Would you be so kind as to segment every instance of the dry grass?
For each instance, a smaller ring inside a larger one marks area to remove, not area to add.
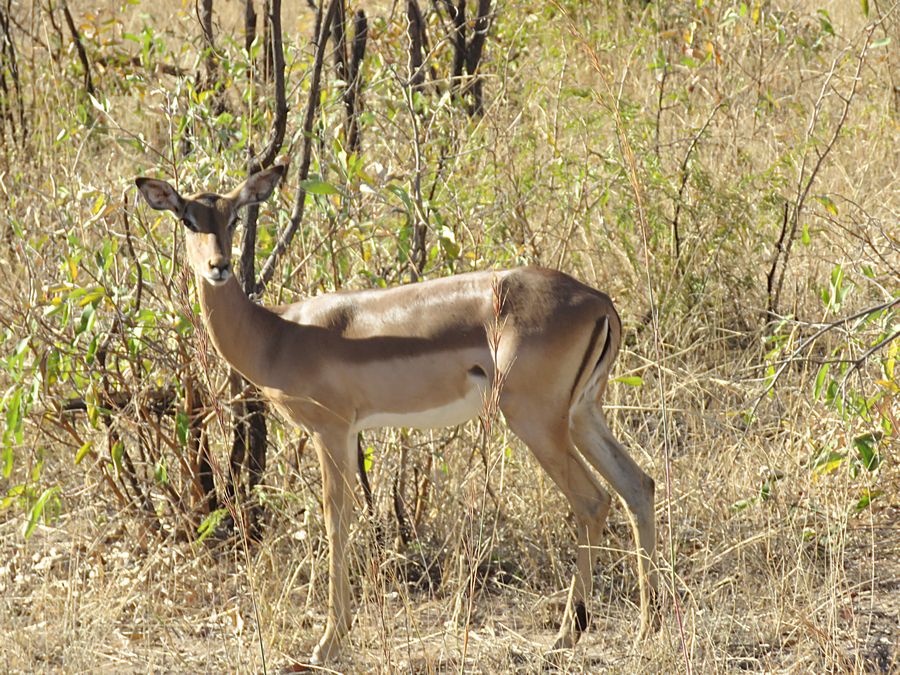
[[[347,180],[347,197],[316,200],[265,301],[275,304],[310,292],[404,281],[405,212],[388,184],[411,193],[417,166],[432,217],[427,275],[529,262],[566,269],[614,296],[629,334],[614,375],[634,380],[612,384],[607,403],[615,430],[656,481],[666,615],[659,633],[635,646],[637,588],[630,529],[621,508],[614,510],[595,574],[592,627],[572,653],[548,657],[574,558],[574,529],[563,498],[502,423],[486,442],[477,423],[443,434],[369,434],[378,519],[389,535],[378,547],[368,520],[355,529],[352,578],[359,608],[343,671],[676,672],[797,672],[900,671],[900,470],[897,463],[897,339],[872,353],[846,381],[832,364],[838,397],[879,398],[865,414],[831,403],[815,388],[821,360],[853,360],[897,328],[896,311],[831,330],[797,353],[818,325],[898,297],[899,241],[898,8],[871,0],[868,21],[857,3],[797,0],[759,3],[703,2],[676,8],[623,3],[500,3],[487,54],[486,115],[471,121],[450,103],[419,112],[419,157],[412,141],[414,112],[403,103],[404,19],[389,7],[372,11],[362,161],[375,189],[361,192],[359,178]],[[22,141],[5,125],[0,182],[9,206],[1,216],[5,408],[16,390],[35,391],[21,434],[3,437],[11,463],[0,489],[8,498],[0,515],[0,669],[7,671],[263,671],[308,655],[324,624],[327,564],[315,457],[297,451],[296,434],[273,419],[263,495],[268,520],[263,543],[252,547],[182,540],[173,529],[154,534],[138,509],[114,498],[105,426],[81,416],[59,423],[59,400],[99,390],[104,373],[88,356],[91,336],[111,334],[117,317],[131,316],[137,282],[122,218],[130,218],[136,257],[144,263],[142,308],[161,318],[136,357],[118,356],[114,383],[144,393],[190,374],[225,399],[225,375],[217,356],[198,336],[172,329],[192,297],[171,225],[145,212],[124,213],[122,199],[134,174],[158,171],[194,186],[227,185],[241,169],[247,151],[238,148],[243,69],[235,45],[220,43],[234,65],[227,101],[238,122],[218,121],[190,92],[191,80],[125,64],[94,66],[103,114],[86,99],[70,39],[58,39],[45,7],[15,5],[11,9],[30,134]],[[141,45],[122,37],[148,27],[161,44],[153,58],[193,70],[199,61],[193,8],[154,2],[155,22],[144,4],[92,8],[72,2],[93,59],[139,53]],[[793,206],[841,118],[870,24],[878,19],[841,132],[818,169],[802,211],[777,311],[786,321],[766,323],[766,281],[787,204]],[[310,12],[294,7],[284,23],[291,50],[289,134],[297,130],[305,96]],[[161,448],[178,434],[172,422],[140,418],[138,401],[113,420],[127,444]],[[339,149],[342,107],[331,95],[324,109],[317,163],[326,179],[344,185]],[[403,445],[409,454],[403,497],[412,511],[417,489],[424,497],[413,545],[399,545],[391,503]],[[847,459],[827,472],[816,460],[876,431],[880,466],[871,472]],[[26,542],[21,533],[36,495],[55,485],[59,501]],[[288,186],[263,212],[261,248],[286,217],[296,184]],[[646,258],[620,130],[633,150],[649,235]],[[108,289],[87,332],[78,332],[85,305],[66,294],[79,287]],[[220,463],[226,464],[227,414],[208,425]],[[239,36],[240,8],[222,4],[220,36]],[[822,302],[838,264],[849,292],[839,304]],[[646,260],[659,307],[659,335],[653,335]],[[181,121],[194,131],[192,153],[172,140]],[[48,362],[58,357],[72,372],[48,378]],[[115,242],[105,270],[93,258],[109,242]],[[680,256],[675,260],[672,223],[678,211]],[[264,120],[250,132],[257,147],[266,139]],[[592,65],[572,28],[598,53]],[[78,466],[72,459],[86,441],[94,444]],[[665,72],[650,67],[660,53],[671,63]],[[867,489],[875,496],[867,508],[854,508]],[[794,355],[769,392],[772,372]],[[447,44],[438,44],[439,65],[448,59]],[[160,512],[170,507],[157,486]]]

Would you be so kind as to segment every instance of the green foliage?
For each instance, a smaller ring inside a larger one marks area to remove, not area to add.
[[[34,500],[27,512],[26,521],[23,531],[23,536],[27,541],[31,536],[38,523],[42,518],[46,518],[50,512],[58,513],[61,509],[61,504],[59,500],[58,495],[60,488],[57,486],[43,490],[39,496]]]
[[[229,514],[227,509],[222,508],[213,511],[203,519],[197,529],[197,542],[201,543],[216,533],[217,529]]]

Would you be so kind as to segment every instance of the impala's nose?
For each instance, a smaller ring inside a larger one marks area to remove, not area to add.
[[[211,260],[208,262],[209,270],[207,275],[207,279],[214,284],[226,282],[230,275],[230,265],[227,261],[217,260]]]

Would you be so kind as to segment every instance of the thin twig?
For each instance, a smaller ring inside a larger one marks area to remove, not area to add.
[[[817,153],[818,157],[804,185],[804,178],[808,156],[804,154],[798,177],[798,189],[791,219],[791,228],[782,250],[777,250],[773,264],[773,271],[779,258],[781,259],[780,272],[775,283],[774,294],[770,293],[768,300],[769,315],[777,311],[780,297],[791,251],[805,203],[814,182],[827,157],[834,146],[845,124],[861,78],[860,76],[865,62],[875,25],[871,24],[865,30],[865,38],[863,46],[857,58],[857,65],[849,94],[845,97],[839,95],[843,102],[843,106],[830,138],[822,151]],[[807,131],[807,139],[812,138],[821,110],[822,104],[839,62],[843,58],[841,53],[832,63],[831,68],[824,82],[810,119]]]
[[[319,103],[319,94],[322,70],[330,27],[337,11],[337,4],[343,0],[332,0],[319,29],[317,37],[317,45],[303,129],[303,144],[299,174],[300,183],[295,204],[288,225],[280,235],[272,252],[263,266],[257,286],[257,293],[262,291],[274,275],[275,266],[290,245],[303,217],[305,209],[306,192],[301,183],[308,178],[311,161],[314,122]]]
[[[892,333],[869,348],[863,354],[853,361],[853,365],[848,370],[843,379],[842,385],[854,372],[860,369],[870,356],[882,348],[896,339],[900,336],[900,330],[897,330]]]
[[[63,9],[64,15],[75,45],[78,56],[84,70],[84,74],[85,88],[88,94],[94,95],[95,91],[91,75],[91,70],[89,61],[83,43],[83,39],[77,28],[67,3],[63,3]]]
[[[681,181],[676,200],[672,224],[673,241],[676,269],[681,270],[681,238],[679,228],[679,219],[683,204],[683,195],[689,178],[688,165],[694,150],[718,111],[725,106],[725,102],[720,102],[713,108],[704,124],[693,137],[680,166]],[[657,140],[657,155],[658,153],[658,138]]]
[[[133,244],[129,221],[130,211],[128,204],[128,193],[127,191],[122,195],[123,207],[123,221],[126,237],[126,244],[137,274],[137,280],[133,310],[136,313],[140,310],[143,287],[143,272],[140,260],[136,254]]]
[[[785,369],[792,363],[796,362],[796,355],[803,351],[822,335],[827,332],[859,318],[889,309],[900,304],[900,298],[895,298],[891,300],[873,307],[869,307],[853,314],[823,325],[813,334],[801,342],[790,357],[784,361],[772,377],[767,387],[756,400],[751,410],[750,418],[754,417],[758,408],[762,401],[774,388]],[[867,351],[862,359],[866,358],[883,345],[879,343],[873,350]]]
[[[281,12],[281,0],[271,0],[269,7],[270,11],[267,21],[271,28],[274,73],[275,115],[272,134],[264,151],[250,161],[247,174],[251,175],[271,166],[281,149],[284,141],[288,109],[286,100],[285,85],[285,64],[282,37]]]

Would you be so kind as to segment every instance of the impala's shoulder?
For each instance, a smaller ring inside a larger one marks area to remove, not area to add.
[[[332,329],[342,330],[353,320],[354,306],[348,294],[338,293],[331,293],[310,297],[290,304],[272,307],[271,310],[289,322]]]

